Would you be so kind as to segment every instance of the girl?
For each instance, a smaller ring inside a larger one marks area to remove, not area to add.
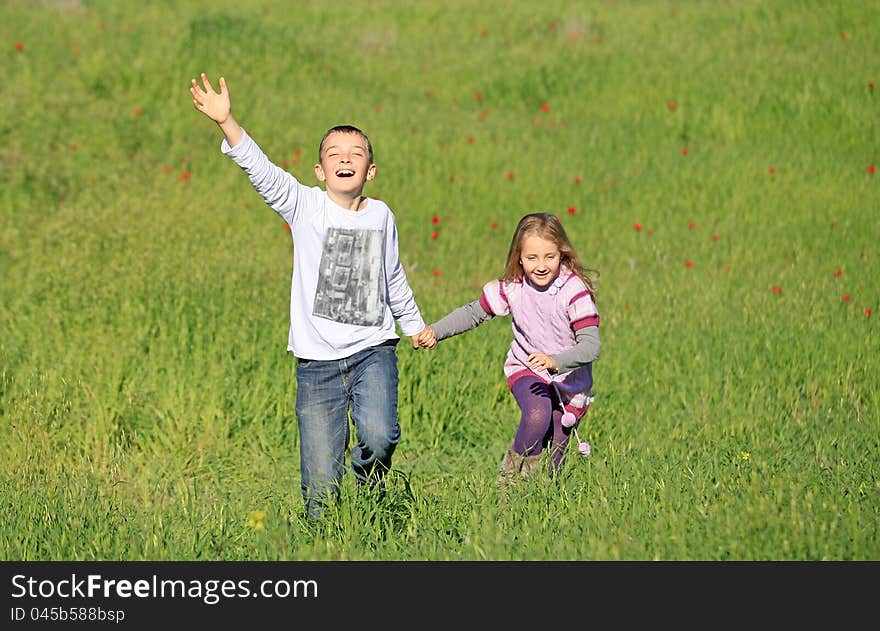
[[[571,431],[590,405],[592,382],[592,363],[600,354],[599,317],[594,301],[597,272],[584,268],[557,217],[546,212],[525,215],[519,222],[512,238],[503,277],[486,284],[479,300],[463,305],[429,327],[437,340],[426,334],[422,346],[433,348],[437,341],[468,331],[495,316],[512,315],[513,339],[503,366],[509,387],[521,410],[521,419],[513,441],[503,458],[499,483],[511,482],[536,472],[545,449],[549,449],[554,473],[561,467]],[[589,455],[589,444],[580,442],[580,452]]]

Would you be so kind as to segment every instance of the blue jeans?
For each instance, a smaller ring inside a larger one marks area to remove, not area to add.
[[[398,368],[394,345],[390,343],[361,351],[347,358],[326,361],[298,359],[296,367],[297,387],[296,411],[300,438],[301,482],[306,511],[309,517],[319,517],[326,504],[338,499],[340,484],[345,468],[345,455],[349,442],[349,413],[355,426],[357,441],[351,452],[351,468],[359,484],[375,485],[391,467],[392,456],[401,435],[398,421]]]

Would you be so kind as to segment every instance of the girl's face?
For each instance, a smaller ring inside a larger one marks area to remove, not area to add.
[[[555,243],[533,233],[523,236],[520,259],[525,277],[534,285],[538,287],[545,287],[555,280],[559,272],[561,255],[559,249]]]

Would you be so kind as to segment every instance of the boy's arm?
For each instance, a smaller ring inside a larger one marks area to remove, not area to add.
[[[397,320],[404,335],[412,337],[413,348],[418,348],[422,336],[425,332],[426,326],[407,280],[398,252],[398,238],[395,220],[393,214],[389,211],[386,226],[386,237],[385,268],[387,281],[388,301],[393,317]]]
[[[190,90],[195,108],[217,123],[226,138],[221,145],[221,150],[232,158],[247,174],[252,184],[267,204],[292,227],[304,199],[302,192],[308,188],[298,182],[294,176],[272,163],[252,139],[242,142],[248,135],[232,115],[230,97],[225,78],[220,77],[219,82],[220,91],[216,93],[205,73],[200,74],[204,88],[200,87],[195,79],[191,80]]]
[[[231,114],[231,103],[225,79],[222,75],[219,79],[220,92],[215,92],[204,71],[200,76],[203,83],[204,89],[199,86],[195,78],[191,79],[190,92],[193,98],[193,104],[195,108],[217,123],[223,133],[230,147],[234,147],[240,140],[244,131]]]

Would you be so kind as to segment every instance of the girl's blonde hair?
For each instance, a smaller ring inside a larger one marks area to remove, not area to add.
[[[584,281],[591,293],[594,301],[596,300],[596,284],[599,274],[597,270],[586,268],[580,260],[569,239],[559,219],[554,215],[547,213],[530,213],[521,218],[515,230],[508,253],[507,261],[502,280],[507,281],[520,281],[524,275],[521,259],[522,245],[524,238],[529,235],[536,235],[554,243],[560,251],[560,264],[566,266],[576,275]]]

